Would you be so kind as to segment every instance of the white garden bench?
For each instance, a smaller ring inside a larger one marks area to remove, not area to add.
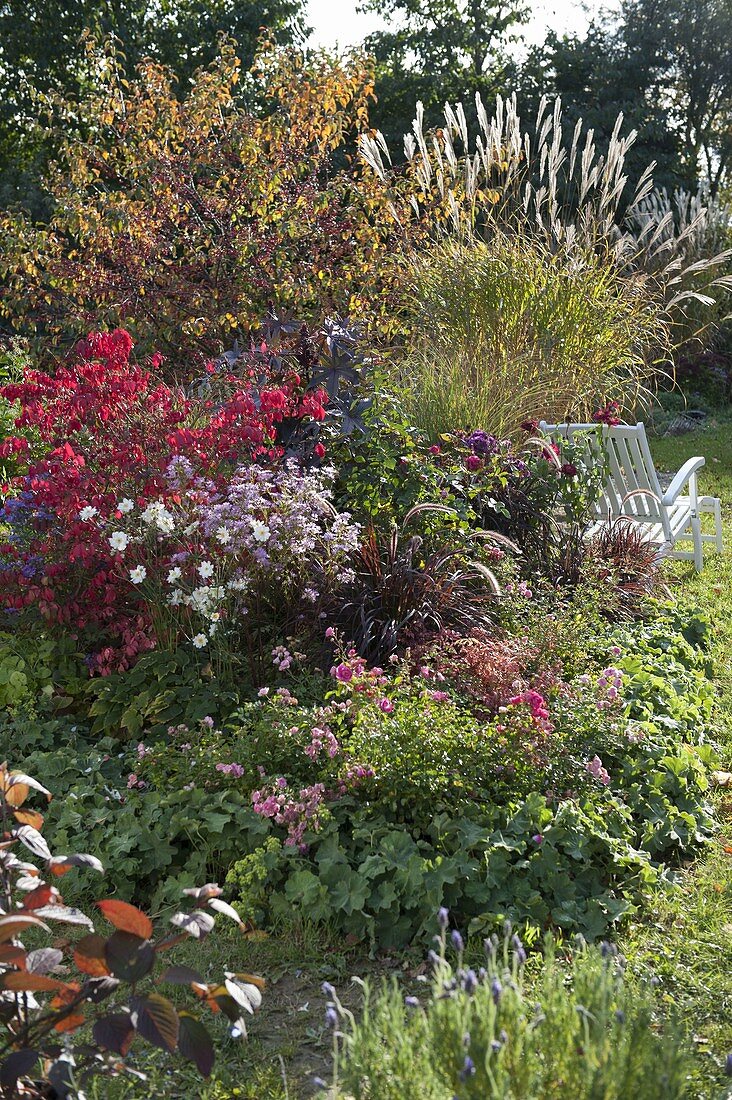
[[[703,543],[714,542],[718,550],[723,550],[722,535],[721,503],[718,498],[698,495],[697,472],[705,463],[704,457],[693,457],[687,460],[665,490],[661,489],[643,424],[609,426],[594,424],[562,424],[552,425],[542,422],[539,429],[549,438],[571,438],[580,433],[587,433],[587,447],[593,450],[593,439],[602,441],[609,468],[604,494],[595,505],[596,529],[611,519],[624,516],[630,521],[642,525],[648,541],[659,547],[659,555],[685,560],[693,560],[697,571],[703,567]],[[703,533],[700,516],[706,513],[714,516],[714,534]],[[690,550],[678,549],[677,543],[690,540],[694,547]]]

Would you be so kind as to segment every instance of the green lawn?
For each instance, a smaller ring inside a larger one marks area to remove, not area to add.
[[[666,1001],[677,1008],[691,1031],[699,1054],[691,1095],[696,1100],[716,1100],[730,1094],[721,1068],[727,1052],[732,1051],[732,792],[715,792],[722,832],[712,850],[694,866],[682,870],[677,892],[656,893],[642,920],[627,930],[620,945],[633,966],[650,968],[661,980]],[[704,609],[713,624],[713,657],[719,694],[720,745],[724,767],[729,769],[732,756],[732,416],[711,420],[707,428],[682,437],[654,440],[652,446],[658,468],[674,473],[689,456],[704,455],[707,462],[700,479],[700,491],[722,498],[726,548],[722,555],[708,547],[703,573],[697,574],[688,563],[673,563],[667,567],[668,582],[683,605]]]

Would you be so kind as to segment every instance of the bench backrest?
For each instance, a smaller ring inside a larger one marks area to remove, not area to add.
[[[661,502],[662,493],[643,424],[610,426],[594,424],[562,424],[552,425],[542,422],[539,426],[545,435],[554,438],[572,438],[576,435],[586,433],[587,445],[590,451],[601,442],[607,458],[608,472],[604,496],[597,506],[602,517],[628,515],[646,521],[661,523],[665,530],[668,525],[666,509]]]

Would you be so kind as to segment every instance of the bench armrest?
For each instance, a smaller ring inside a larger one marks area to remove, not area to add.
[[[669,487],[663,495],[662,499],[663,505],[670,505],[674,503],[680,494],[685,485],[692,479],[700,468],[705,465],[705,457],[696,456],[688,459],[674,477]]]

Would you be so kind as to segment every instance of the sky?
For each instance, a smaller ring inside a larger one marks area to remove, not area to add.
[[[381,28],[383,24],[378,16],[359,14],[356,10],[358,0],[309,0],[308,11],[309,17],[308,22],[314,28],[311,41],[314,45],[327,47],[355,45],[370,33]],[[527,41],[532,43],[542,41],[548,27],[560,33],[581,31],[586,27],[588,18],[584,8],[594,12],[604,5],[595,0],[587,0],[586,4],[578,0],[533,0],[531,20],[525,31]]]

